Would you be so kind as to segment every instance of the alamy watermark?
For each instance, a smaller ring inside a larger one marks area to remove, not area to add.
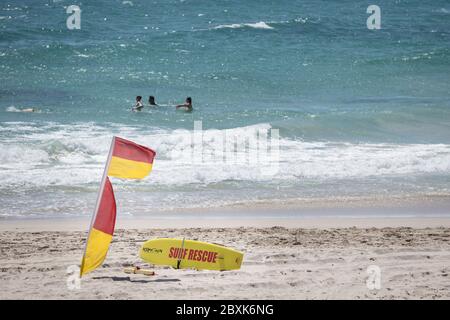
[[[366,281],[366,285],[369,290],[380,290],[381,288],[381,270],[379,266],[375,265],[370,265],[369,267],[368,265],[366,272],[368,275],[368,277]]]
[[[69,291],[78,290],[81,288],[80,267],[76,265],[70,265],[66,270],[67,275],[66,284],[67,287]]]
[[[77,29],[77,30],[81,29],[81,10],[79,6],[75,5],[71,5],[67,7],[66,12],[66,13],[71,15],[67,17],[66,21],[66,25],[69,30],[72,30]]]
[[[179,140],[170,153],[171,158],[178,161],[187,162],[194,164],[216,164],[246,166],[257,166],[261,175],[266,176],[272,176],[278,173],[280,161],[279,138],[279,129],[255,127],[248,127],[235,129],[217,130],[203,130],[202,121],[194,121],[194,129],[190,134]]]
[[[377,30],[381,29],[381,10],[379,6],[375,5],[371,5],[367,8],[366,13],[371,14],[367,19],[366,24],[368,29],[371,30]]]

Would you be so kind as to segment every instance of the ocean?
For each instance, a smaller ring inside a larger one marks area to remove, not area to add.
[[[111,140],[115,134],[155,149],[157,153],[152,174],[142,181],[113,180],[119,212],[123,216],[149,215],[164,211],[292,202],[325,201],[412,199],[450,196],[450,2],[442,0],[379,1],[333,0],[274,1],[106,0],[87,1],[45,0],[5,1],[0,4],[0,218],[91,216]],[[231,162],[214,160],[192,161],[181,154],[193,154],[192,134],[195,121],[201,121],[204,145],[213,150],[223,147],[218,135],[241,136],[253,130],[279,130],[279,171],[269,176],[261,174],[261,163]],[[374,4],[381,8],[381,30],[369,30],[367,7]],[[161,106],[136,112],[130,110],[137,95],[142,95],[145,103],[152,94]],[[69,5],[80,6],[80,29],[69,30],[66,25]],[[191,113],[176,111],[174,105],[182,103],[187,96],[192,97],[194,109]],[[35,112],[22,112],[31,107]]]

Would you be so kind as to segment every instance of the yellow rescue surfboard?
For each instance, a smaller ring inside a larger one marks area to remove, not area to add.
[[[146,241],[142,246],[139,253],[140,257],[145,261],[155,265],[167,265],[175,268],[182,269],[190,268],[200,270],[218,270],[220,271],[240,269],[243,258],[243,253],[223,246],[199,241],[181,239],[165,238],[161,238]]]

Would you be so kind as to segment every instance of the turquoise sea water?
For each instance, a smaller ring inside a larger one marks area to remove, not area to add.
[[[137,1],[105,0],[97,1],[30,0],[26,1],[1,1],[0,11],[0,216],[35,216],[86,215],[91,213],[111,137],[118,135],[154,148],[158,154],[152,175],[143,181],[114,181],[122,214],[151,214],[154,209],[198,208],[267,201],[364,198],[450,196],[450,5],[448,1],[376,1],[381,10],[381,30],[367,30],[367,10],[372,1]],[[280,129],[280,171],[272,177],[261,176],[258,166],[248,164],[234,165],[213,161],[196,164],[173,156],[172,150],[193,151],[189,136],[195,121],[202,121],[204,142],[211,148],[218,147],[215,137],[225,132],[238,136],[252,129]],[[142,95],[145,102],[151,94],[162,106],[137,113],[129,112],[136,95]],[[66,8],[69,4],[81,7],[81,30],[66,29]],[[186,96],[192,96],[195,110],[191,113],[175,112],[173,105],[184,101]],[[35,108],[35,113],[20,112],[26,108]]]

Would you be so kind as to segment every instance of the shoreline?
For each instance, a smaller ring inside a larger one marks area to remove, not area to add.
[[[173,217],[164,219],[156,218],[130,218],[118,219],[116,223],[116,230],[133,230],[184,229],[188,228],[211,229],[226,228],[230,229],[241,228],[262,228],[281,227],[290,229],[294,228],[305,229],[322,229],[369,228],[399,228],[401,227],[419,229],[428,228],[450,228],[450,217],[440,217],[388,218],[382,217],[378,218],[356,217],[331,218],[327,217],[317,218],[284,218],[228,219],[222,218],[210,219],[206,218],[200,219],[192,218],[182,219]],[[32,219],[0,221],[0,232],[56,232],[87,231],[90,224],[90,217],[76,219],[68,218],[38,219]]]
[[[446,197],[440,197],[425,201],[417,199],[401,199],[397,202],[368,202],[364,200],[345,202],[321,203],[315,201],[312,205],[296,202],[274,203],[267,204],[262,202],[260,206],[239,206],[215,208],[185,209],[162,211],[155,210],[152,214],[125,215],[118,212],[116,223],[116,229],[213,228],[230,228],[249,227],[264,228],[278,226],[288,228],[315,228],[322,229],[355,227],[364,228],[409,227],[413,228],[440,227],[450,227],[450,199]],[[0,218],[0,231],[81,231],[89,229],[91,215],[79,216],[72,217],[67,215],[59,217],[52,216],[42,217],[36,215],[31,217],[6,217]]]

